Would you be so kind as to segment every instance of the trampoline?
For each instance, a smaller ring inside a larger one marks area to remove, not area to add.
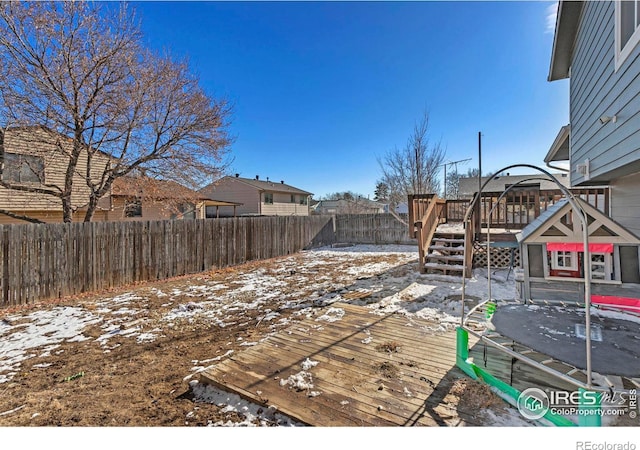
[[[582,370],[588,369],[584,350],[585,340],[585,312],[581,309],[557,306],[519,305],[499,306],[491,318],[490,322],[498,333],[534,350]],[[615,316],[609,316],[605,312],[601,314],[592,314],[591,331],[591,370],[603,375],[615,375],[634,378],[640,376],[640,322],[634,322],[631,316],[627,319]]]

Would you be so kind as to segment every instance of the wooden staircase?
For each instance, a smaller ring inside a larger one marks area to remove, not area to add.
[[[464,258],[465,240],[463,232],[440,232],[436,231],[424,259],[424,273],[438,273],[446,275],[454,275],[461,276],[464,270]]]
[[[418,266],[421,273],[435,273],[471,277],[472,247],[472,234],[470,228],[458,231],[450,229],[446,230],[438,230],[440,224],[446,223],[445,207],[447,202],[433,194],[409,195],[409,236],[416,238],[418,243],[419,262]],[[469,249],[465,256],[465,246]]]

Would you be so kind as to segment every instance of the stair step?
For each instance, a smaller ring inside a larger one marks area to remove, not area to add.
[[[464,246],[444,246],[434,245],[429,247],[429,251],[435,250],[440,251],[444,251],[460,253],[464,252]]]
[[[427,269],[435,269],[439,270],[457,272],[461,272],[464,270],[462,265],[452,265],[433,263],[427,263],[423,266]]]
[[[462,244],[466,243],[464,239],[460,239],[446,238],[434,237],[433,240],[434,242],[438,242],[456,244]]]
[[[448,231],[438,230],[438,228],[435,232],[435,235],[440,236],[464,236],[465,233],[464,230],[456,231]]]
[[[461,262],[464,260],[464,256],[460,254],[461,255],[444,255],[430,254],[426,254],[426,259],[430,260],[451,261],[457,261]]]

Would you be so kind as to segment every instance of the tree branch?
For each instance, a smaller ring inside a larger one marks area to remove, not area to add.
[[[15,219],[26,221],[32,223],[40,223],[38,224],[45,223],[43,221],[23,215],[18,214],[7,210],[1,209],[0,210],[0,214],[2,214]]]

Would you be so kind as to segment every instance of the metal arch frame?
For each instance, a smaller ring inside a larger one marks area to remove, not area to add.
[[[558,187],[564,194],[581,223],[583,232],[584,260],[590,261],[588,233],[588,223],[586,214],[580,206],[573,195],[565,186],[560,183],[556,177],[546,170],[536,166],[528,164],[514,164],[506,167],[498,171],[487,179],[481,186],[479,191],[472,200],[465,214],[463,221],[463,225],[466,231],[468,230],[471,215],[484,189],[489,182],[498,177],[500,173],[513,168],[529,168],[540,172],[548,177],[551,181],[555,182]],[[591,318],[590,314],[591,302],[591,264],[584,264],[584,282],[585,288],[584,292],[585,314],[586,368],[587,381],[586,385],[588,390],[593,388],[591,356]],[[464,328],[464,319],[466,276],[462,276],[461,311],[461,328]],[[465,246],[464,251],[463,270],[463,274],[466,274],[467,267],[467,252],[470,250]]]
[[[492,206],[489,212],[488,216],[487,239],[487,265],[488,273],[487,271],[488,285],[488,296],[489,302],[491,299],[491,273],[490,244],[491,217],[495,209],[495,208],[499,206],[500,202],[506,195],[510,191],[514,188],[526,182],[538,180],[543,181],[553,181],[548,178],[542,177],[533,177],[529,178],[523,179],[508,187],[498,198],[495,205]]]

